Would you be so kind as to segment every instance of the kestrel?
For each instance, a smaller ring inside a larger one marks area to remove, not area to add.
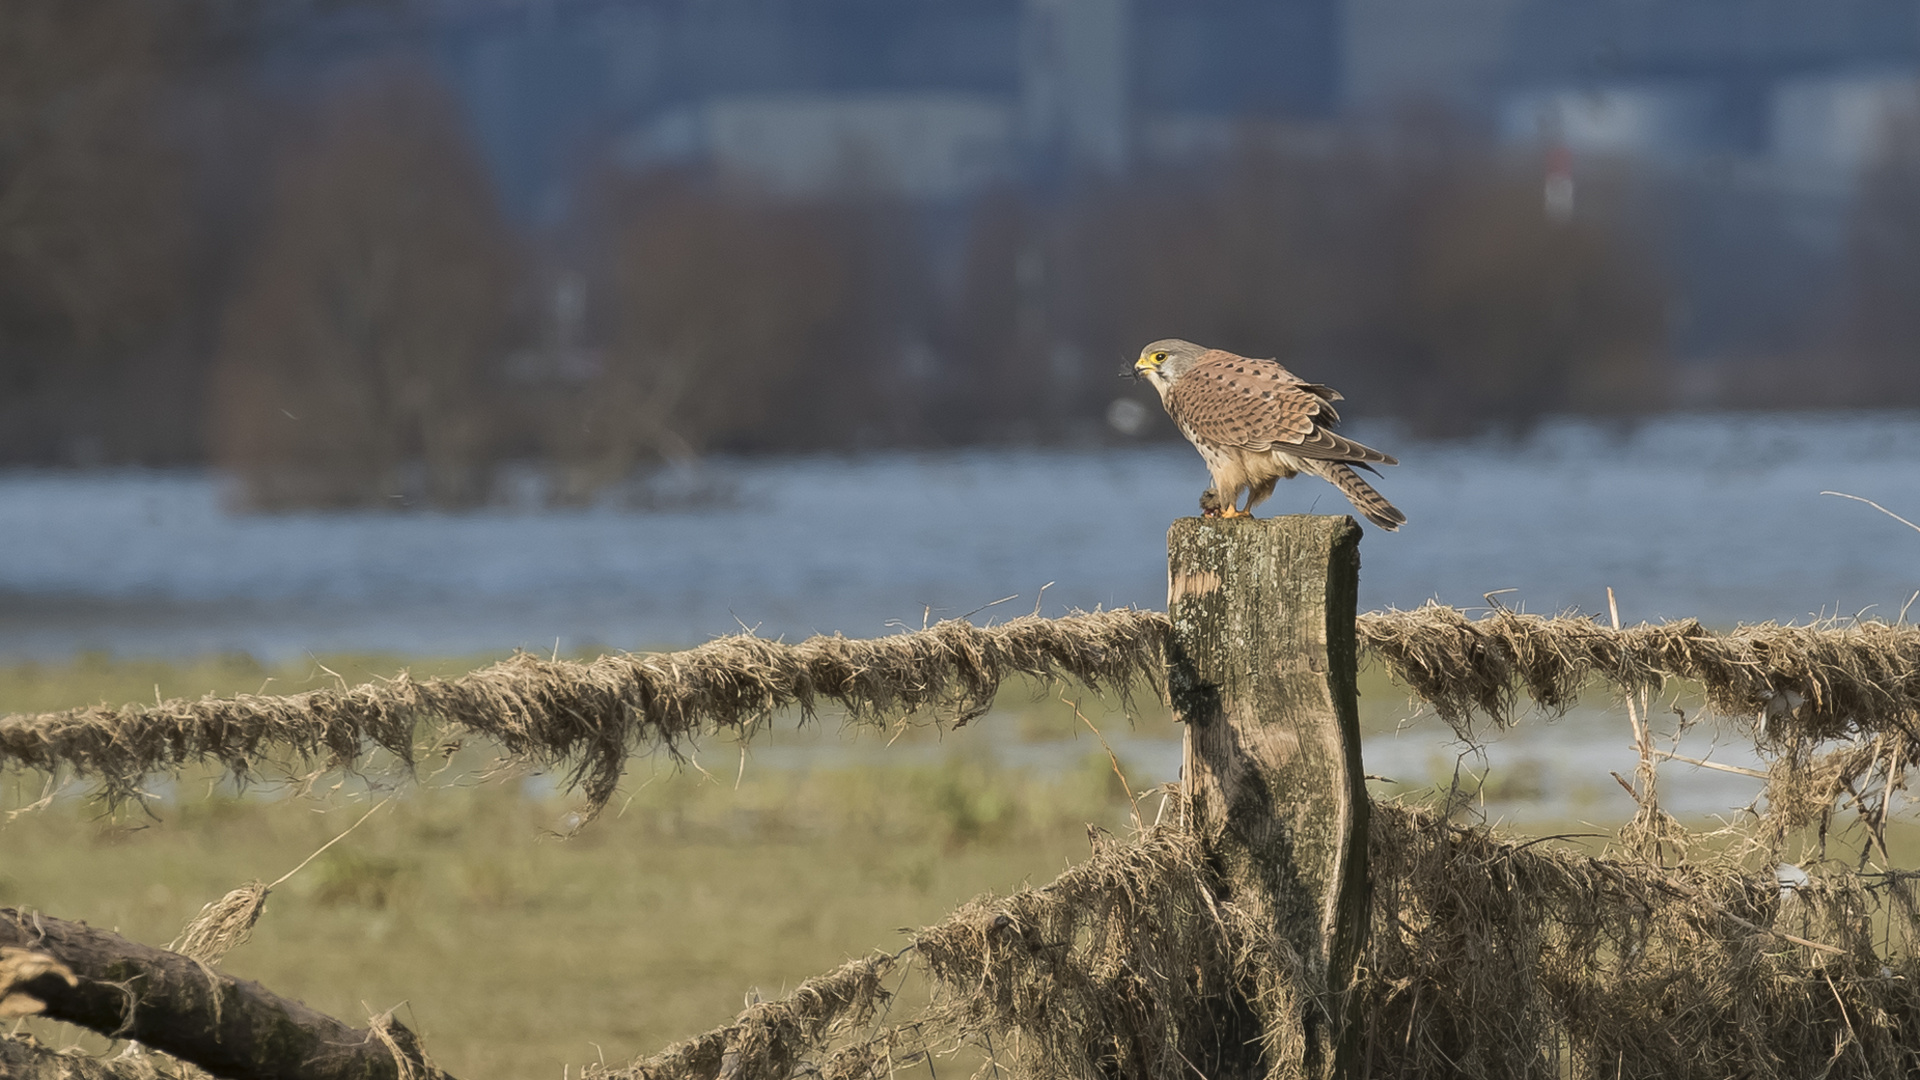
[[[1251,359],[1177,339],[1164,339],[1148,345],[1134,364],[1133,375],[1149,380],[1184,436],[1200,451],[1215,485],[1200,497],[1205,516],[1244,517],[1271,494],[1277,482],[1306,471],[1332,482],[1369,521],[1392,532],[1408,519],[1355,472],[1354,465],[1374,472],[1373,465],[1396,465],[1398,460],[1333,432],[1339,417],[1332,403],[1343,397],[1328,386],[1303,381],[1274,360]],[[1248,492],[1244,509],[1235,509],[1242,489]]]

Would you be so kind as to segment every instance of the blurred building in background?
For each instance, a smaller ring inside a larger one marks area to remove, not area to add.
[[[252,485],[262,504],[361,503],[397,486],[455,503],[482,498],[498,461],[545,460],[578,498],[636,468],[710,451],[1166,435],[1156,410],[1117,409],[1113,372],[1140,342],[1171,333],[1282,358],[1339,383],[1360,404],[1439,432],[1563,411],[1631,413],[1670,406],[1920,404],[1920,198],[1920,7],[1890,0],[473,0],[108,0],[90,16],[52,0],[21,0],[0,19],[0,144],[23,148],[1,163],[0,250],[0,454],[9,461],[212,460],[285,474]],[[91,230],[107,204],[132,225]],[[99,109],[73,110],[77,87],[97,94]]]
[[[1674,160],[1731,154],[1814,186],[1837,184],[1875,158],[1889,122],[1911,113],[1920,65],[1920,12],[1896,0],[1670,0],[1227,0],[1201,5],[1170,0],[966,0],[905,4],[866,0],[463,0],[391,15],[426,36],[458,86],[509,203],[526,212],[557,207],[586,148],[612,136],[628,168],[710,163],[794,193],[863,185],[926,199],[952,199],[1010,179],[1041,183],[1070,167],[1114,175],[1138,164],[1230,149],[1234,129],[1250,120],[1336,122],[1422,102],[1495,127],[1504,139],[1559,141],[1578,152]],[[339,60],[339,32],[315,25],[316,53]],[[351,9],[332,18],[360,26],[365,47],[386,45]]]
[[[1199,146],[1221,149],[1234,124],[1253,118],[1329,119],[1340,105],[1341,8],[1337,0],[1229,1],[1199,6],[1174,0],[967,0],[906,4],[869,0],[708,2],[704,0],[575,0],[447,5],[434,20],[436,50],[459,85],[509,201],[526,213],[553,213],[564,201],[583,149],[611,137],[618,162],[632,170],[707,164],[789,194],[872,189],[924,200],[955,200],[1003,183],[1047,184],[1069,174],[1119,175],[1140,158],[1179,157]]]

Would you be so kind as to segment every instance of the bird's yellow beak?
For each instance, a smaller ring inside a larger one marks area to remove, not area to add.
[[[1150,355],[1144,354],[1134,362],[1133,369],[1136,375],[1143,374],[1158,367],[1161,361],[1155,359]]]

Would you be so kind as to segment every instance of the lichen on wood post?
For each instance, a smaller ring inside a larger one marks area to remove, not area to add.
[[[1169,531],[1169,690],[1175,715],[1186,724],[1183,781],[1189,825],[1202,835],[1240,914],[1272,930],[1275,945],[1296,957],[1298,1019],[1283,1015],[1285,993],[1245,1002],[1235,1023],[1259,1025],[1245,1034],[1243,1059],[1217,1062],[1208,1075],[1266,1075],[1289,1068],[1276,1058],[1299,1056],[1295,1068],[1310,1076],[1340,1076],[1351,1059],[1350,986],[1365,935],[1368,906],[1366,851],[1368,801],[1360,759],[1356,691],[1357,650],[1355,633],[1360,529],[1350,517],[1292,516],[1269,519],[1181,519]]]

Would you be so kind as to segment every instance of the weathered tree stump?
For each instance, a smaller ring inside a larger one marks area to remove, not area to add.
[[[1298,957],[1302,1065],[1309,1076],[1342,1076],[1352,1055],[1349,990],[1366,931],[1369,899],[1366,854],[1368,803],[1359,751],[1355,631],[1360,529],[1350,517],[1292,516],[1269,519],[1181,519],[1169,532],[1169,684],[1174,715],[1186,724],[1183,781],[1189,824],[1204,836],[1233,902]],[[1258,1024],[1243,1035],[1239,1060],[1219,1060],[1206,1075],[1267,1075],[1259,1036],[1289,1019],[1272,1015],[1279,1002],[1244,1002],[1237,1025]],[[1267,1053],[1281,1052],[1270,1038]]]

